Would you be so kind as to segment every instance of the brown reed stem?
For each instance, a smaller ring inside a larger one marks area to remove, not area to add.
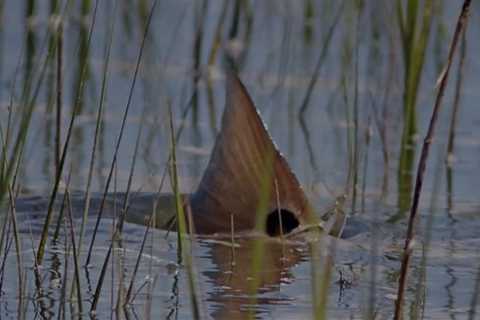
[[[343,13],[346,2],[343,0],[340,6],[333,19],[332,23],[325,36],[323,48],[322,46],[319,57],[317,61],[311,78],[308,84],[307,90],[305,95],[300,106],[298,115],[299,119],[303,119],[308,108],[310,99],[314,88],[318,80],[321,68],[323,63],[326,59],[332,38],[338,24]]]
[[[478,301],[479,294],[480,290],[480,265],[479,265],[473,293],[472,294],[470,305],[470,309],[468,313],[469,317],[468,316],[468,320],[474,320],[475,318],[476,313],[476,309],[478,305],[477,301]]]
[[[75,232],[73,219],[72,208],[70,197],[69,187],[67,185],[66,194],[67,213],[66,222],[70,230],[71,244],[73,252],[74,270],[74,279],[75,283],[74,286],[76,290],[77,297],[78,311],[81,315],[83,311],[82,301],[80,277],[80,266],[78,257],[79,255],[77,251]],[[68,180],[70,181],[70,172]]]
[[[433,139],[434,131],[448,79],[450,69],[459,38],[464,30],[468,19],[468,14],[471,0],[465,0],[463,4],[461,12],[457,21],[456,27],[450,47],[446,65],[438,80],[438,89],[432,114],[425,139],[422,146],[421,154],[417,170],[416,180],[410,215],[408,223],[407,236],[405,242],[403,255],[396,301],[394,319],[399,320],[402,318],[402,308],[407,278],[407,273],[412,251],[412,244],[414,233],[414,226],[418,211],[418,207],[430,146]]]
[[[142,258],[146,243],[150,229],[154,222],[153,221],[153,214],[148,220],[147,226],[145,230],[143,238],[137,258],[134,269],[132,273],[131,280],[126,294],[124,308],[128,303],[133,302],[132,295],[135,280],[140,266],[141,258]]]
[[[454,152],[454,147],[455,131],[457,122],[459,105],[460,105],[461,90],[463,82],[463,75],[465,62],[466,48],[466,37],[464,32],[462,37],[462,41],[460,49],[460,57],[458,67],[458,72],[453,105],[452,113],[451,113],[449,133],[447,147],[447,163]]]
[[[63,25],[61,21],[57,33],[58,40],[57,41],[57,66],[56,89],[56,123],[55,146],[55,160],[56,170],[58,170],[60,164],[61,150],[61,129],[62,107],[62,93],[63,89],[62,82],[63,46]]]
[[[12,190],[9,184],[8,186],[9,200],[11,219],[13,230],[13,235],[15,244],[16,252],[17,265],[18,279],[18,294],[21,298],[23,295],[22,288],[23,290],[23,277],[22,279],[23,271],[22,252],[21,243],[17,220],[16,215],[15,199]]]

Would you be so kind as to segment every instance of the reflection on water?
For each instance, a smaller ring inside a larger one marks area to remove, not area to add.
[[[236,59],[236,67],[273,137],[320,212],[350,186],[348,206],[350,238],[338,244],[328,295],[328,318],[360,318],[369,313],[388,318],[392,310],[412,184],[420,144],[433,103],[434,85],[445,59],[460,1],[425,1],[404,17],[404,30],[411,31],[411,37],[403,42],[396,3],[372,1],[283,1],[159,0],[148,37],[110,191],[126,191],[139,126],[143,127],[132,184],[131,211],[121,242],[115,243],[97,311],[98,318],[192,318],[185,268],[177,265],[175,235],[151,229],[134,285],[135,298],[125,311],[112,311],[112,306],[122,305],[120,291],[127,290],[145,230],[143,217],[149,213],[152,194],[158,190],[169,154],[168,105],[172,107],[180,137],[177,153],[182,192],[192,192],[197,187],[214,142],[224,104],[224,53],[227,49]],[[25,312],[26,319],[38,315],[66,318],[78,311],[75,299],[70,299],[73,264],[68,228],[52,219],[51,234],[58,228],[58,241],[50,243],[42,270],[42,292],[36,292],[33,260],[55,176],[56,165],[75,103],[79,103],[65,168],[72,168],[71,185],[75,218],[82,214],[109,40],[114,25],[103,112],[93,169],[91,217],[97,211],[114,151],[142,37],[152,1],[100,1],[89,47],[89,33],[97,1],[68,1],[8,0],[0,2],[0,139],[8,145],[1,158],[10,160],[22,136],[20,128],[32,112],[17,178],[22,197],[17,201],[18,223],[26,283],[23,296],[19,296],[16,249],[11,223],[4,224],[9,208],[0,211],[0,285],[0,318],[16,319]],[[475,1],[461,53],[455,60],[428,166],[420,210],[418,250],[413,261],[407,312],[414,314],[417,281],[421,278],[422,243],[432,198],[435,204],[432,238],[426,263],[425,294],[422,300],[425,318],[466,318],[470,308],[479,264],[479,178],[480,114],[477,110],[480,63],[475,57],[480,50],[477,34],[479,5]],[[264,264],[254,304],[249,294],[252,251],[252,239],[235,239],[239,247],[206,239],[196,239],[192,251],[203,313],[215,319],[242,318],[253,312],[257,318],[310,318],[312,313],[312,261],[305,242],[265,242]],[[89,310],[111,238],[112,220],[118,216],[122,201],[108,207],[89,268],[80,270],[84,315]],[[57,87],[59,49],[46,59],[55,42],[55,26],[60,14],[63,18],[61,86]],[[421,51],[422,42],[426,45],[421,68],[408,63],[412,53]],[[91,237],[94,222],[89,222],[83,251]],[[159,225],[172,215],[170,211],[157,216]],[[161,192],[171,192],[167,177]],[[434,176],[446,177],[436,187]],[[0,166],[0,180],[4,179],[6,168]],[[376,301],[372,310],[366,311],[369,301]],[[80,263],[84,263],[87,252],[81,252]],[[418,77],[418,82],[408,84],[409,79]],[[410,1],[399,1],[405,8]],[[416,20],[415,26],[405,24]]]
[[[211,245],[207,252],[214,267],[202,273],[209,279],[207,283],[213,288],[218,288],[209,295],[208,301],[214,303],[212,317],[219,319],[243,319],[248,316],[252,308],[256,314],[262,315],[262,309],[272,305],[289,304],[292,299],[281,294],[281,286],[294,281],[291,268],[300,262],[304,252],[298,244],[293,245],[289,242],[269,241],[265,243],[262,272],[258,275],[258,279],[254,280],[251,263],[254,253],[254,240],[243,240],[236,243],[240,246],[233,250],[227,245]],[[253,280],[258,282],[258,296],[255,301],[258,307],[252,304],[251,290]]]

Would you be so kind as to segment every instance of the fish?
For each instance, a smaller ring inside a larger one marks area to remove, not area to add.
[[[345,199],[340,198],[332,208],[321,214],[315,210],[297,178],[284,157],[275,144],[267,129],[245,86],[234,72],[226,72],[226,99],[220,127],[206,168],[196,190],[189,194],[181,194],[181,200],[188,226],[186,231],[201,235],[239,235],[254,231],[270,237],[274,237],[298,234],[306,230],[319,230],[337,237],[341,236],[346,219],[341,208]],[[176,225],[176,200],[172,194],[136,193],[129,195],[128,212],[124,221],[137,224],[145,224],[151,215],[154,207],[155,226],[160,229],[173,230]],[[107,212],[122,204],[125,193],[107,194]],[[90,206],[89,214],[94,215],[100,206],[101,197],[93,197]],[[81,198],[78,208],[83,206]]]
[[[206,169],[195,192],[182,196],[185,212],[192,213],[187,219],[193,226],[196,234],[210,234],[238,232],[259,231],[269,236],[276,236],[288,234],[305,227],[315,225],[338,234],[344,222],[344,213],[337,210],[328,223],[321,223],[296,176],[273,141],[261,116],[246,88],[237,75],[233,71],[227,72],[226,83],[226,103],[222,117],[220,130],[218,134]],[[265,220],[259,224],[263,230],[255,230],[258,226],[257,220],[259,214],[263,214]],[[266,213],[259,212],[262,196],[266,203]]]

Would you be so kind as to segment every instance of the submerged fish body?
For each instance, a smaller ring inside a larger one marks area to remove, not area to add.
[[[222,119],[221,129],[218,135],[207,167],[196,192],[185,198],[185,205],[191,210],[195,232],[202,234],[225,233],[236,231],[252,230],[259,227],[267,234],[271,236],[289,233],[305,225],[319,224],[314,211],[301,186],[285,159],[277,149],[247,91],[236,75],[229,73],[227,77],[226,104]],[[333,219],[338,219],[337,214]]]

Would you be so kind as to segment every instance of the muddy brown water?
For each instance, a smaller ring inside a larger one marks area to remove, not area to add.
[[[369,305],[373,305],[377,320],[392,318],[413,178],[420,145],[433,104],[435,82],[441,70],[461,1],[438,1],[435,8],[416,109],[417,132],[412,136],[414,156],[404,164],[400,146],[403,128],[404,61],[394,6],[366,0],[360,14],[354,3],[335,1],[171,1],[159,1],[145,50],[110,192],[126,192],[138,129],[143,125],[132,184],[131,215],[124,227],[122,247],[114,249],[96,314],[98,319],[118,318],[141,319],[192,319],[191,302],[185,267],[177,265],[176,234],[156,229],[150,231],[134,285],[135,300],[125,311],[113,312],[120,288],[128,287],[146,227],[133,218],[143,219],[160,184],[169,151],[168,103],[173,107],[175,128],[183,127],[177,150],[181,192],[190,193],[196,189],[206,167],[219,127],[225,101],[224,60],[220,50],[208,67],[218,27],[222,46],[239,53],[239,74],[259,110],[275,142],[298,177],[318,213],[324,212],[344,190],[349,172],[356,173],[356,189],[350,193],[344,209],[348,216],[344,238],[337,241],[328,293],[328,319],[367,319]],[[458,60],[454,63],[428,164],[404,311],[408,320],[418,311],[426,319],[468,319],[479,302],[474,300],[480,265],[480,164],[479,60],[475,58],[480,50],[477,32],[479,25],[479,5],[474,2],[465,43],[465,60],[453,154],[446,163],[446,149],[458,73]],[[129,91],[149,1],[121,2],[114,15],[114,1],[100,1],[92,50],[83,61],[78,48],[86,41],[93,12],[91,5],[84,16],[78,3],[74,5],[65,25],[63,103],[61,129],[63,142],[78,82],[79,64],[87,60],[89,70],[79,115],[75,122],[63,182],[72,167],[71,190],[76,232],[80,224],[99,100],[106,36],[113,17],[116,21],[105,109],[92,182],[92,206],[88,217],[94,218],[107,177]],[[267,239],[255,304],[249,291],[252,250],[252,236],[237,237],[234,254],[228,237],[197,237],[192,244],[192,255],[202,317],[218,319],[243,319],[251,314],[260,319],[312,319],[312,265],[312,246],[325,258],[333,238],[298,237],[284,240]],[[73,317],[76,304],[68,298],[73,278],[73,259],[67,260],[63,225],[58,243],[50,242],[41,268],[43,292],[35,292],[33,261],[55,175],[55,72],[53,63],[47,72],[34,109],[18,179],[22,191],[16,203],[26,281],[23,296],[19,298],[17,259],[10,232],[6,243],[8,252],[1,267],[0,319],[17,319],[22,309],[25,319]],[[18,128],[22,107],[21,97],[33,72],[35,80],[48,46],[46,35],[50,14],[50,1],[3,1],[0,37],[0,124],[6,131],[11,88],[16,78],[13,106],[13,134]],[[95,221],[89,218],[80,260],[80,282],[86,318],[110,242],[113,218],[118,215],[120,206],[109,205],[101,222],[90,266],[83,268]],[[298,117],[337,10],[342,10],[303,117]],[[352,147],[357,142],[358,150],[353,167],[349,167]],[[358,61],[358,90],[355,94],[355,61]],[[167,178],[161,193],[172,193]],[[0,222],[9,210],[1,209]],[[67,294],[62,293],[66,274]],[[423,252],[428,259],[422,269]]]

